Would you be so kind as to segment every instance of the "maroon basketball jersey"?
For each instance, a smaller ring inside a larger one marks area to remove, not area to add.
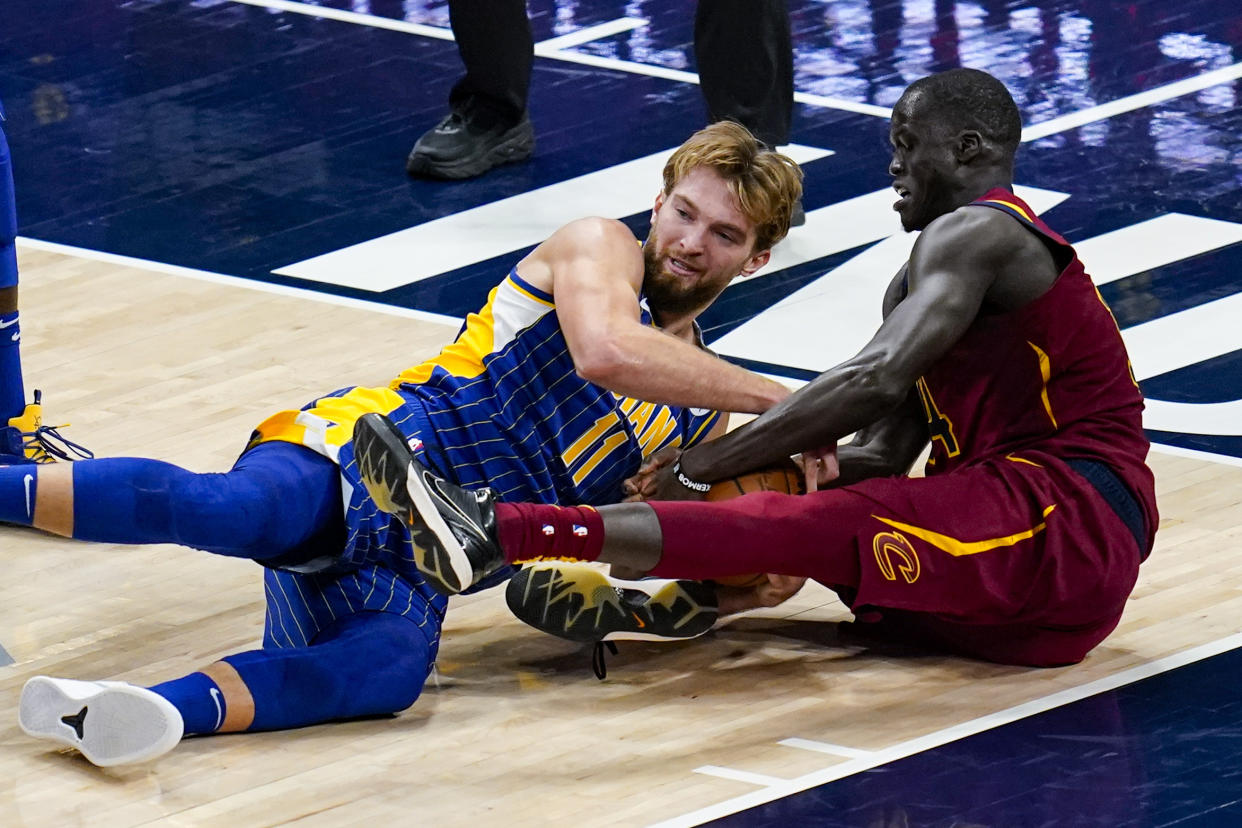
[[[1070,245],[1012,193],[998,187],[963,209],[989,208],[1003,211],[1044,239],[1058,262],[1068,261],[1053,286],[1040,297],[1011,312],[979,315],[962,337],[917,383],[932,434],[932,451],[925,472],[930,477],[988,458],[1013,454],[1018,462],[1036,460],[1039,453],[1063,459],[1082,458],[1105,463],[1121,477],[1144,510],[1149,546],[1157,524],[1153,477],[1145,462],[1149,444],[1142,430],[1143,399],[1132,373],[1117,323]],[[1023,458],[1023,452],[1035,452],[1037,456]]]

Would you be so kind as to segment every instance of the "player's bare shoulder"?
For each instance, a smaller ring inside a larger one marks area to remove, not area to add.
[[[640,248],[634,235],[626,225],[615,219],[593,216],[575,220],[565,225],[552,235],[545,244],[553,254],[575,258],[584,255],[593,255],[595,251],[605,251],[610,254],[622,253],[640,257]]]
[[[561,227],[523,259],[517,266],[518,274],[537,287],[552,293],[557,274],[590,272],[607,262],[611,264],[610,270],[627,274],[631,271],[641,274],[641,249],[633,234],[625,224],[614,219],[599,217],[587,217],[572,221]]]
[[[911,258],[910,279],[915,281],[920,274],[933,270],[959,272],[981,271],[996,275],[1004,271],[1015,256],[1042,248],[1041,242],[1016,220],[997,210],[985,207],[966,205],[939,217],[928,224],[915,244]]]
[[[916,243],[911,259],[911,284],[925,273],[949,274],[972,282],[984,290],[984,305],[995,310],[1006,310],[1018,307],[1042,294],[1056,280],[1058,269],[1048,248],[1042,238],[1021,222],[1001,211],[979,205],[965,205],[931,222]]]

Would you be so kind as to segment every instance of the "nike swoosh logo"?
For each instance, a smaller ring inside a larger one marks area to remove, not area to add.
[[[461,527],[477,538],[488,540],[481,531],[477,531],[477,527],[471,517],[466,514],[440,485],[440,480],[424,469],[424,478],[428,489],[433,491],[439,496],[439,500],[452,509],[453,513],[457,515]],[[450,533],[453,527],[449,527]]]
[[[11,326],[17,324],[19,318],[15,318],[7,322],[0,321],[0,330]]]
[[[31,491],[33,480],[33,475],[27,474],[23,477],[23,481],[25,492],[25,499],[27,515],[28,519],[32,517]]]
[[[646,624],[642,619],[637,613],[631,613],[635,621],[640,629],[645,628]]]
[[[220,692],[217,688],[213,687],[209,691],[217,710],[217,720],[213,730],[218,730],[223,724],[224,711],[221,702],[221,696]]]

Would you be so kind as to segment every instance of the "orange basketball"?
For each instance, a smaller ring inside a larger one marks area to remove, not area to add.
[[[791,462],[786,464],[742,475],[715,483],[706,494],[705,499],[710,502],[724,501],[745,494],[768,491],[786,494],[803,494],[805,490],[803,475],[796,465]]]
[[[711,503],[727,500],[746,494],[758,492],[776,492],[786,494],[803,494],[805,490],[803,475],[796,465],[791,462],[786,464],[742,475],[713,484],[704,498]],[[716,583],[723,586],[749,588],[767,582],[767,574],[755,573],[711,578]]]

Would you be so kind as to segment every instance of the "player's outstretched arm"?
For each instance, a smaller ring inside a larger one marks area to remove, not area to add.
[[[695,481],[712,482],[772,464],[804,449],[827,445],[887,417],[906,400],[917,379],[955,343],[974,320],[1009,248],[988,234],[990,217],[982,210],[959,210],[931,223],[916,244],[908,267],[908,294],[889,314],[873,338],[856,356],[822,374],[763,415],[718,440],[688,450],[681,458],[681,470]]]
[[[790,392],[783,385],[723,361],[695,345],[690,319],[673,334],[641,323],[639,300],[643,277],[642,253],[631,232],[621,222],[593,217],[566,225],[519,265],[550,277],[557,315],[579,375],[616,393],[658,403],[752,413],[765,411]]]

